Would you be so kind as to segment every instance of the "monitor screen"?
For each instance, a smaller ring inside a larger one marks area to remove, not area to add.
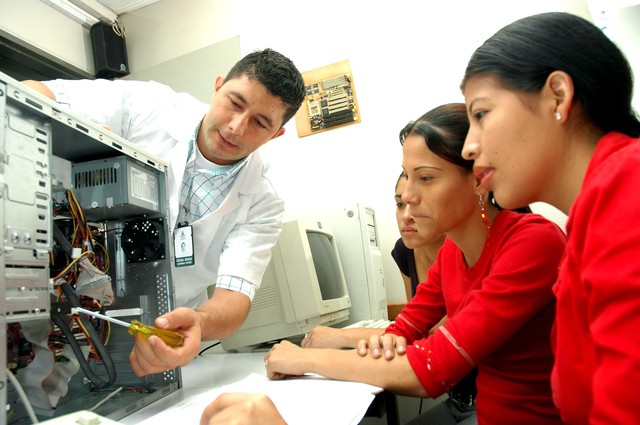
[[[332,244],[332,239],[325,233],[320,233],[311,231],[307,231],[307,236],[315,270],[318,281],[321,294],[323,300],[329,300],[343,297],[345,288],[342,284],[343,275],[338,258]]]

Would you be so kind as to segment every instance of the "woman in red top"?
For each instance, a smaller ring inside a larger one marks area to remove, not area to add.
[[[500,211],[489,202],[486,194],[479,194],[471,162],[463,159],[460,154],[468,128],[465,105],[451,104],[436,108],[408,125],[401,133],[403,148],[403,168],[408,179],[402,197],[422,236],[446,234],[447,238],[428,274],[427,281],[419,285],[417,293],[386,333],[372,340],[371,349],[377,349],[380,338],[385,353],[407,340],[406,352],[384,358],[370,354],[362,356],[355,350],[301,348],[286,341],[276,345],[265,357],[268,377],[278,379],[313,372],[330,378],[366,382],[399,393],[424,397],[436,397],[449,390],[474,368],[478,367],[476,408],[478,424],[559,425],[559,416],[552,402],[549,379],[553,359],[548,335],[554,318],[554,300],[551,288],[557,276],[557,266],[565,245],[565,236],[556,225],[535,214],[520,214],[506,210]],[[429,337],[428,332],[446,313],[448,320]]]
[[[535,201],[544,201],[557,207],[569,216],[567,224],[568,242],[554,290],[557,297],[557,318],[555,330],[555,363],[552,381],[554,400],[567,424],[640,424],[640,412],[635,394],[640,384],[640,251],[640,197],[637,193],[640,183],[640,123],[631,106],[633,90],[630,67],[620,50],[596,27],[584,19],[565,13],[547,13],[521,19],[499,31],[476,50],[468,65],[462,85],[471,125],[464,149],[465,158],[475,160],[475,173],[484,189],[494,191],[497,201],[505,207],[513,208]]]

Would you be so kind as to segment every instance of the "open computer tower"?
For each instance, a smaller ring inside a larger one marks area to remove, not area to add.
[[[0,362],[0,405],[7,408],[0,415],[0,423],[15,424],[31,423],[19,390],[23,390],[39,421],[94,407],[96,413],[114,420],[118,420],[181,387],[180,369],[139,378],[133,374],[128,359],[134,340],[127,330],[99,320],[72,314],[72,307],[79,306],[101,312],[127,322],[134,320],[150,324],[158,316],[175,308],[171,270],[171,249],[166,192],[167,164],[137,148],[125,140],[69,111],[0,72],[0,115],[4,120],[0,133],[0,222],[4,237],[0,253]]]

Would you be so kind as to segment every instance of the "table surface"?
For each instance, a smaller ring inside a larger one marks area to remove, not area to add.
[[[182,388],[143,408],[119,420],[120,424],[133,425],[142,421],[187,398],[213,388],[235,383],[252,373],[265,374],[264,358],[265,352],[226,352],[218,345],[197,357],[186,367],[181,368],[182,376]]]
[[[159,413],[188,399],[192,403],[193,397],[211,390],[243,381],[250,375],[259,375],[264,377],[266,373],[264,362],[265,350],[252,351],[251,349],[244,349],[238,352],[225,352],[219,344],[196,358],[186,367],[181,368],[182,376],[182,388],[139,410],[121,419],[119,423],[127,425],[137,424]],[[374,396],[378,402],[382,399],[387,406],[388,413],[394,413],[386,416],[389,424],[397,424],[397,415],[395,411],[395,395],[392,404],[385,398],[381,398],[388,393],[380,388],[363,384],[334,382],[339,385],[341,390],[345,391],[344,385],[365,385],[366,388],[359,388],[351,387],[345,390],[353,397],[353,407],[365,411],[373,400],[368,398]],[[343,414],[349,415],[353,414],[352,408],[347,408]],[[338,412],[342,409],[331,409],[331,412]],[[357,397],[357,393],[366,397]],[[365,394],[356,392],[364,390]],[[346,416],[344,424],[348,422]],[[367,404],[358,404],[362,401]],[[342,392],[337,390],[337,394]]]

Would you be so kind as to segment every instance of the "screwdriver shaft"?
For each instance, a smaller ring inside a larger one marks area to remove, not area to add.
[[[75,307],[74,310],[79,313],[83,313],[91,316],[117,324],[129,328],[128,332],[132,335],[140,333],[147,337],[155,335],[162,339],[166,344],[172,347],[180,347],[184,344],[184,339],[183,335],[176,331],[160,329],[153,326],[146,325],[135,320],[129,323],[89,310],[79,307]]]
[[[75,311],[86,314],[97,318],[111,322],[119,325],[127,327],[127,328],[131,326],[131,324],[111,317],[102,314],[89,310],[79,307],[75,307]]]

